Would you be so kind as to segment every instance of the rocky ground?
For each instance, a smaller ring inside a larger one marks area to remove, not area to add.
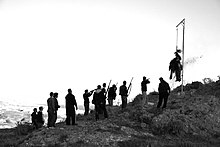
[[[99,121],[95,121],[94,116],[94,112],[85,117],[86,116],[77,115],[77,121],[78,125],[74,126],[66,126],[64,122],[58,123],[55,128],[43,128],[36,130],[32,130],[30,126],[26,125],[18,125],[18,127],[13,129],[5,129],[0,131],[0,146],[40,146],[58,146],[65,147],[67,146],[86,147],[105,146],[118,147],[192,147],[196,146],[201,147],[220,147],[220,97],[217,95],[218,91],[219,81],[210,84],[196,86],[188,85],[188,90],[185,86],[185,94],[180,96],[177,89],[175,89],[170,96],[168,106],[165,110],[155,108],[158,98],[158,96],[156,92],[149,95],[150,102],[155,104],[153,105],[146,105],[142,108],[140,103],[141,99],[141,95],[137,95],[133,102],[129,103],[127,108],[125,111],[121,111],[120,107],[107,107],[109,115],[108,119],[101,118]],[[209,92],[203,93],[207,91],[206,86]]]

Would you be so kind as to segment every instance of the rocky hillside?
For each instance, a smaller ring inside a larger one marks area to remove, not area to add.
[[[21,129],[26,125],[20,125],[12,131],[5,130],[6,135],[0,135],[0,138],[5,138],[0,140],[0,145],[17,146],[59,146],[63,147],[67,146],[86,147],[104,146],[119,147],[179,147],[203,147],[220,147],[220,97],[217,95],[219,88],[218,88],[220,81],[203,85],[202,83],[195,85],[195,83],[189,84],[184,87],[185,91],[185,95],[178,95],[178,88],[173,91],[169,98],[168,107],[164,110],[155,108],[158,98],[157,93],[152,93],[148,96],[152,105],[146,105],[142,108],[140,103],[141,95],[137,95],[133,102],[129,103],[127,108],[125,111],[121,111],[120,107],[107,107],[109,115],[108,119],[101,118],[99,121],[95,121],[94,116],[94,112],[85,117],[80,115],[77,116],[77,121],[78,125],[74,126],[67,126],[62,122],[57,124],[56,128],[43,128],[31,131],[31,128]],[[6,139],[7,134],[12,137]]]

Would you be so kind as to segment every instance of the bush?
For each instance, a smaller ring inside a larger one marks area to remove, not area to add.
[[[159,92],[155,91],[151,92],[150,91],[149,95],[159,95]]]
[[[15,130],[16,135],[26,135],[34,130],[34,126],[33,128],[32,124],[25,122],[26,123],[18,122],[17,122]]]
[[[209,84],[215,82],[210,78],[205,78],[203,79],[202,80],[204,84]]]

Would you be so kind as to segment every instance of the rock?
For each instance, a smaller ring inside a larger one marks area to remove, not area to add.
[[[134,129],[123,126],[121,127],[121,131],[125,132],[127,135],[133,135],[131,134],[136,135],[140,134],[136,131]]]
[[[142,129],[146,128],[147,124],[145,123],[141,123],[141,128],[144,128]]]

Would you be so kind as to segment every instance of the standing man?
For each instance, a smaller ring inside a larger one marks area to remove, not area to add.
[[[104,117],[107,118],[108,118],[108,114],[106,108],[106,96],[107,92],[106,87],[106,83],[103,83],[103,87],[101,91],[101,106],[100,104],[102,112],[104,113]]]
[[[157,106],[157,108],[161,108],[160,107],[163,101],[164,101],[162,108],[166,108],[168,97],[170,93],[170,87],[168,83],[161,77],[159,78],[160,82],[158,89],[159,95],[159,100]]]
[[[53,92],[50,92],[50,98],[47,99],[48,111],[47,109],[48,115],[48,127],[54,127],[53,124],[53,123],[55,119],[55,110],[56,112],[55,104],[55,100],[53,96]]]
[[[68,93],[65,98],[66,100],[66,125],[70,125],[70,121],[72,121],[72,125],[77,125],[75,121],[76,121],[75,118],[76,113],[75,110],[75,106],[77,111],[78,108],[77,105],[75,98],[76,97],[72,94],[72,90],[70,89],[68,89]]]
[[[93,95],[93,99],[92,102],[95,106],[95,117],[96,121],[99,120],[99,115],[101,108],[102,94],[101,85],[98,85],[96,90],[95,91]]]
[[[41,128],[44,124],[45,120],[44,122],[43,108],[41,105],[39,108],[39,110],[37,114],[37,125],[38,127],[36,128]]]
[[[126,108],[127,104],[127,102],[128,90],[126,86],[126,81],[123,81],[123,85],[121,85],[119,91],[119,95],[121,95],[122,103],[122,110],[124,110]]]
[[[86,88],[84,95],[83,93],[84,102],[84,106],[85,110],[84,115],[88,115],[89,111],[89,105],[90,101],[89,103],[89,97],[92,95],[93,91],[88,92],[88,91]]]
[[[109,88],[108,95],[108,100],[109,106],[113,106],[113,100],[115,100],[116,96],[116,92],[117,88],[115,84],[113,84],[113,86]]]
[[[147,84],[151,83],[150,82],[148,78],[147,80],[145,76],[144,75],[143,80],[141,83],[142,98],[142,103],[141,101],[143,107],[146,102],[148,105],[147,91]]]
[[[35,126],[33,127],[37,129],[38,128],[37,125],[37,108],[35,108],[34,107],[33,112],[31,115],[32,125]]]
[[[55,93],[54,94],[55,108],[55,117],[53,122],[53,126],[54,128],[56,123],[57,117],[57,112],[59,107],[60,109],[60,106],[59,106],[57,98],[58,98],[58,93],[57,92]]]
[[[102,87],[103,86],[102,91],[102,93],[103,91],[105,96],[107,91],[106,90],[106,83],[103,83]]]

